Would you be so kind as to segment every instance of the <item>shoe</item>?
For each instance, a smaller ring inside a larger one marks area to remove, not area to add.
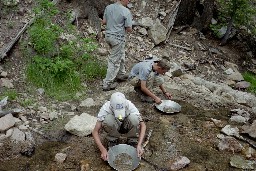
[[[124,75],[123,75],[119,77],[118,77],[115,79],[119,82],[122,82],[127,80],[129,76],[126,74]]]
[[[111,84],[110,84],[106,86],[103,86],[103,91],[108,91],[113,90],[117,87],[117,83],[116,82]]]

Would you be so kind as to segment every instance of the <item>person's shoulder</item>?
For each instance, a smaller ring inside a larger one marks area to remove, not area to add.
[[[108,109],[110,106],[110,101],[106,101],[108,102],[105,102],[102,106],[103,109]]]

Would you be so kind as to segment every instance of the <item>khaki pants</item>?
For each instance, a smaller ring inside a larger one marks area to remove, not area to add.
[[[103,86],[105,86],[105,87],[114,82],[114,79],[118,76],[120,77],[126,74],[125,65],[125,40],[123,40],[116,38],[117,37],[107,35],[105,39],[108,44],[110,45],[111,49],[111,51],[108,60],[108,67],[106,76],[104,80],[103,81]]]
[[[103,129],[108,135],[107,134],[107,139],[111,141],[116,140],[121,137],[132,138],[138,138],[139,133],[138,133],[140,121],[138,116],[133,114],[133,115],[131,114],[125,118],[122,125],[121,126],[121,122],[111,114],[107,114],[102,124],[103,125]],[[120,129],[127,130],[127,133],[120,133]]]
[[[160,76],[158,75],[154,75],[156,74],[152,71],[149,75],[147,82],[146,80],[146,85],[148,89],[152,89],[154,87],[162,85],[164,83],[164,79]],[[135,77],[131,78],[129,82],[130,82],[131,85],[135,87],[139,87],[141,86],[139,78]]]

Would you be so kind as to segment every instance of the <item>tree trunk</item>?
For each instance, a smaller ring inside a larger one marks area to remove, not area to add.
[[[221,41],[220,45],[222,46],[226,44],[230,34],[232,28],[233,22],[233,18],[231,18],[228,24],[227,30]]]

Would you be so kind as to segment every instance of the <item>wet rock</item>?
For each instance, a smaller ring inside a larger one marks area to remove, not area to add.
[[[183,156],[180,156],[182,157],[177,158],[175,162],[170,164],[169,169],[172,170],[179,170],[183,168],[190,163],[190,161],[187,157]]]
[[[245,133],[250,134],[248,135],[254,138],[256,138],[256,120],[254,120],[252,124],[250,126],[246,125],[245,125],[241,128],[243,129],[242,133]]]
[[[243,157],[236,155],[230,158],[230,165],[237,168],[242,169],[256,169],[256,161],[245,160]]]
[[[92,133],[92,131],[94,128],[97,121],[97,118],[86,113],[83,113],[79,116],[77,115],[72,118],[71,119],[65,126],[65,130],[66,130],[71,133],[78,136],[86,136]]]
[[[59,163],[62,163],[66,160],[67,154],[61,153],[57,153],[55,156],[55,161]]]

